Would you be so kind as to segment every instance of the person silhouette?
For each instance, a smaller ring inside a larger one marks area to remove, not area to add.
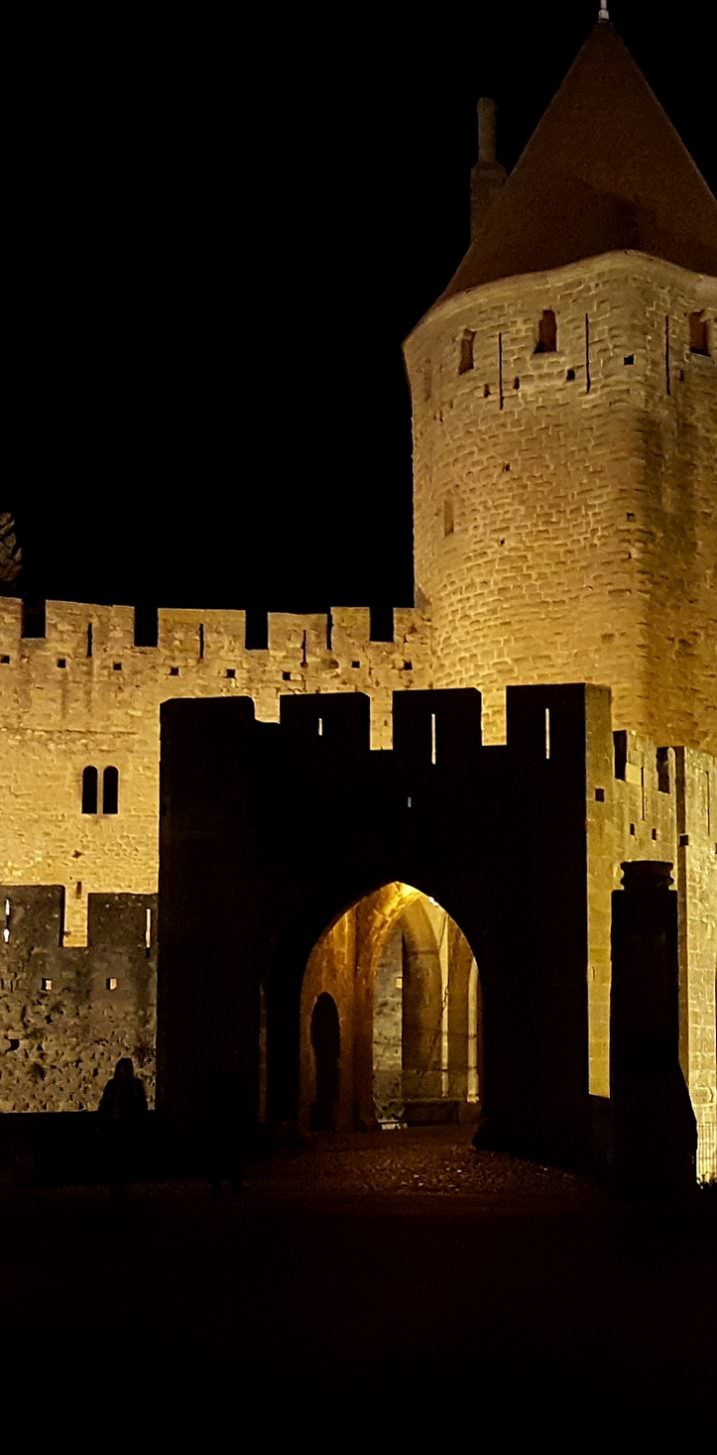
[[[98,1109],[106,1130],[106,1150],[109,1174],[110,1194],[119,1196],[125,1191],[128,1180],[136,1167],[147,1104],[146,1094],[141,1078],[135,1074],[132,1058],[122,1057],[117,1063],[113,1075],[105,1085]]]

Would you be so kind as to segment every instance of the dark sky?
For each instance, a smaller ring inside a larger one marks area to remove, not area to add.
[[[7,436],[12,464],[3,493],[14,506],[28,561],[26,589],[87,599],[303,609],[333,604],[410,600],[410,431],[400,341],[445,285],[467,244],[468,173],[475,157],[475,99],[485,93],[498,99],[500,159],[512,166],[598,14],[597,0],[538,0],[532,5],[475,2],[470,6],[337,7],[317,15],[305,7],[238,22],[201,14],[149,24],[139,19],[36,21],[13,57],[18,99],[10,144],[14,167],[4,229],[10,242]],[[612,17],[715,191],[717,159],[703,0],[684,0],[671,11],[644,0],[613,0]]]

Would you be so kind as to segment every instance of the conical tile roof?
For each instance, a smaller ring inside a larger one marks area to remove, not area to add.
[[[552,268],[610,251],[637,250],[697,272],[717,276],[717,203],[646,80],[610,23],[601,22],[593,30],[508,180],[492,202],[484,222],[443,297],[447,298],[494,280]]]

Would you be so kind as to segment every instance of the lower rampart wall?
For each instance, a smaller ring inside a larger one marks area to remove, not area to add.
[[[144,1082],[150,1104],[154,1101],[156,1025],[156,897],[132,895],[89,896],[88,946],[78,949],[63,945],[64,893],[61,886],[0,886],[1,931],[0,936],[0,1112],[50,1112],[96,1110],[103,1088],[120,1056],[131,1056]]]

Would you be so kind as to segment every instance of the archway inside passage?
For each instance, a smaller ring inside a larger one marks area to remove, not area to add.
[[[330,1124],[338,1129],[399,1126],[454,1121],[476,1114],[480,1096],[482,1024],[480,978],[474,953],[458,924],[434,898],[415,887],[398,881],[384,885],[351,905],[319,936],[306,965],[302,986],[300,1020],[300,1121],[306,1129],[317,1128],[317,1105],[322,1104],[316,1048],[316,1016],[329,997],[337,1015],[333,1039],[338,1060],[332,1073],[336,1104]]]

